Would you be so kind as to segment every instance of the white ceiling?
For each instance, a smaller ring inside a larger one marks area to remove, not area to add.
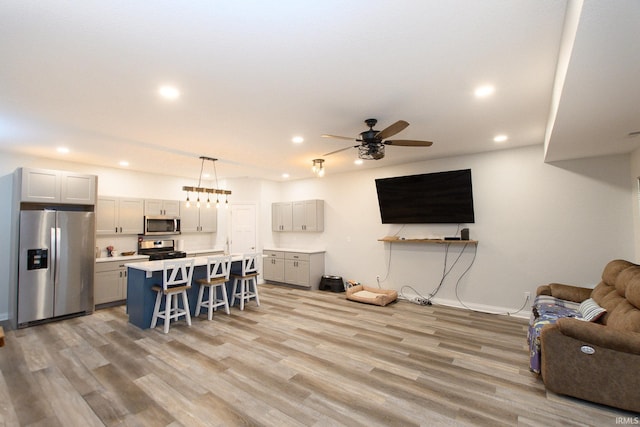
[[[5,0],[0,3],[0,150],[113,167],[128,159],[130,169],[197,178],[201,155],[219,158],[218,178],[247,176],[278,180],[285,171],[294,179],[311,177],[311,159],[349,145],[348,141],[320,138],[324,133],[355,137],[365,129],[364,118],[378,118],[378,131],[402,118],[412,124],[396,138],[435,141],[431,148],[388,147],[385,159],[354,166],[355,148],[325,158],[328,173],[543,143],[549,122],[547,161],[633,151],[640,146],[640,137],[628,137],[629,132],[640,131],[640,2],[636,0],[597,1],[525,0],[320,0],[316,1],[110,0]],[[160,99],[155,91],[164,82],[176,85],[183,94],[175,103]],[[495,85],[495,95],[477,100],[472,93],[479,84]],[[564,31],[567,4],[578,19],[576,31]],[[557,67],[563,51],[567,59],[566,73],[561,69],[553,98]],[[501,132],[510,136],[506,143],[496,144],[492,138]],[[306,138],[301,145],[290,142],[296,134]],[[59,145],[72,150],[64,156],[55,151]]]

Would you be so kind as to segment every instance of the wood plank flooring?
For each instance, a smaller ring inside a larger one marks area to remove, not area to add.
[[[243,313],[234,307],[230,316],[218,311],[211,322],[203,315],[189,327],[182,321],[173,324],[167,336],[160,329],[143,331],[129,324],[123,306],[99,310],[92,315],[6,332],[6,345],[0,349],[0,426],[239,426],[372,426],[497,425],[554,426],[616,425],[616,418],[636,415],[546,392],[541,381],[527,370],[526,321],[511,317],[489,315],[440,306],[420,306],[402,301],[383,308],[346,301],[343,294],[261,285],[261,306],[250,303]]]

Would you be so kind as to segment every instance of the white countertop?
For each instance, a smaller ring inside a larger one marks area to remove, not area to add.
[[[149,257],[145,255],[141,255],[135,254],[134,255],[126,256],[118,256],[106,257],[96,258],[96,263],[105,262],[129,261],[136,260],[148,260]]]
[[[215,248],[214,249],[210,249],[190,250],[186,250],[185,252],[189,255],[194,254],[192,255],[197,255],[203,253],[220,253],[220,254],[224,253],[224,249],[219,249]]]
[[[104,257],[96,258],[96,262],[112,262],[123,261],[144,260],[148,260],[149,256],[145,255],[134,254],[129,256],[122,256]],[[185,251],[188,256],[193,255],[197,256],[203,253],[224,253],[224,249],[210,248],[212,249],[207,249],[189,250]]]
[[[310,249],[288,248],[279,248],[265,247],[262,251],[268,250],[272,251],[293,252],[309,254],[319,253],[323,253],[326,251],[323,249]]]
[[[151,277],[153,272],[162,271],[165,260],[166,261],[184,260],[188,258],[179,258],[177,259],[161,260],[153,261],[149,261],[129,263],[125,264],[125,268],[126,267],[143,271],[146,273],[146,277]],[[207,266],[207,257],[194,257],[194,266]],[[242,259],[240,254],[232,254],[232,261],[239,261]]]

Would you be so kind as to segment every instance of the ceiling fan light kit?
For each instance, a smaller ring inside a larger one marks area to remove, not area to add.
[[[225,196],[225,207],[228,207],[228,196],[232,194],[231,190],[227,190],[216,188],[202,187],[201,184],[205,160],[213,162],[216,187],[218,187],[217,170],[216,172],[215,162],[219,159],[204,156],[200,156],[201,162],[201,167],[197,186],[183,186],[182,190],[187,192],[186,201],[185,205],[188,209],[191,205],[189,194],[191,192],[197,193],[197,207],[200,208],[200,193],[207,194],[207,208],[209,208],[211,203],[210,197],[211,193],[216,195],[216,207],[219,207],[220,202],[219,197],[221,194]]]
[[[381,131],[378,131],[372,128],[377,124],[377,119],[365,119],[365,124],[369,126],[369,130],[364,131],[359,134],[360,137],[354,140],[360,144],[341,149],[325,154],[327,156],[353,148],[358,148],[358,158],[366,160],[378,160],[384,158],[385,154],[385,145],[420,147],[428,147],[434,144],[430,141],[408,140],[385,140],[390,137],[400,132],[410,125],[405,120],[399,120]],[[350,140],[354,138],[325,134],[321,137]]]

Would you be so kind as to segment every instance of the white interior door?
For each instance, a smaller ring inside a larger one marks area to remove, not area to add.
[[[257,248],[256,241],[256,208],[255,204],[247,203],[231,203],[231,230],[230,253],[234,254],[256,252]]]

